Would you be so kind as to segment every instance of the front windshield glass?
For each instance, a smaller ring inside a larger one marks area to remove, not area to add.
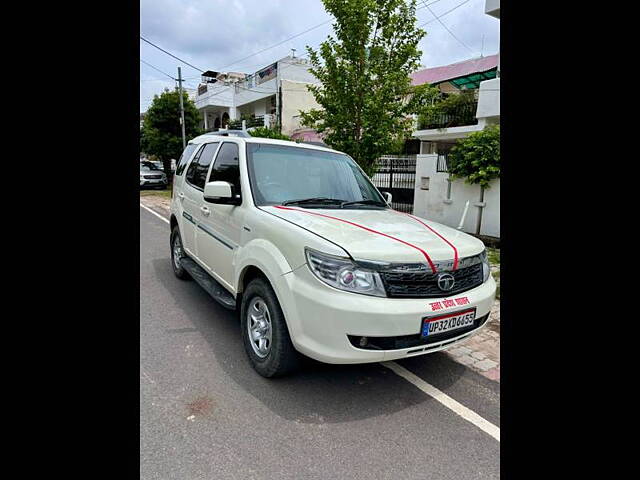
[[[155,166],[153,163],[147,162],[142,162],[144,163],[140,163],[140,170],[143,171],[156,171],[161,170]]]
[[[253,195],[257,205],[274,205],[301,199],[318,198],[336,199],[345,202],[369,201],[373,203],[385,205],[385,201],[353,160],[347,155],[299,147],[254,143],[247,143],[247,159]]]

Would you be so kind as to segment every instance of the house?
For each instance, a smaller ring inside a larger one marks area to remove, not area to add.
[[[305,60],[292,56],[287,56],[251,74],[236,72],[220,72],[210,71],[204,72],[195,97],[196,106],[202,115],[202,128],[209,131],[230,127],[239,129],[244,119],[247,128],[261,126],[280,126],[282,133],[289,135],[299,128],[299,111],[317,107],[314,97],[307,89],[306,85],[317,82]]]
[[[412,136],[420,141],[420,153],[416,157],[416,174],[413,213],[418,216],[457,228],[465,217],[460,228],[465,232],[492,237],[500,238],[500,179],[493,180],[489,188],[485,189],[465,183],[463,179],[450,180],[447,168],[447,154],[456,142],[474,132],[481,131],[488,125],[500,123],[500,63],[499,54],[478,58],[450,65],[418,71],[411,76],[414,84],[429,83],[438,87],[443,95],[465,95],[468,100],[458,108],[420,122]],[[486,0],[485,13],[500,20],[500,0]]]

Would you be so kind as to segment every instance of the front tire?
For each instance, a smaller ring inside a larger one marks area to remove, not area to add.
[[[242,337],[246,352],[253,367],[260,375],[268,378],[282,376],[295,370],[299,363],[299,355],[292,344],[284,315],[274,292],[269,283],[264,278],[256,278],[249,283],[242,297],[241,314]]]
[[[181,259],[186,255],[183,249],[179,229],[176,225],[172,231],[170,244],[171,248],[171,262],[174,274],[178,278],[182,280],[187,280],[191,278],[188,273],[181,264]]]

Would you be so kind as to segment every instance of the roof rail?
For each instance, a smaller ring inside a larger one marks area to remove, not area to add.
[[[250,134],[243,130],[219,130],[221,131],[211,132],[207,132],[203,135],[208,135],[229,136],[233,136],[247,138],[251,138]]]

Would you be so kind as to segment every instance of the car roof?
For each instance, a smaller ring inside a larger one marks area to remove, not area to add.
[[[271,139],[259,137],[244,137],[216,135],[205,134],[194,138],[187,143],[199,145],[199,144],[226,141],[232,141],[236,143],[256,143],[286,146],[290,146],[334,153],[344,154],[343,153],[333,149],[316,145],[305,143],[300,143],[292,141]]]

